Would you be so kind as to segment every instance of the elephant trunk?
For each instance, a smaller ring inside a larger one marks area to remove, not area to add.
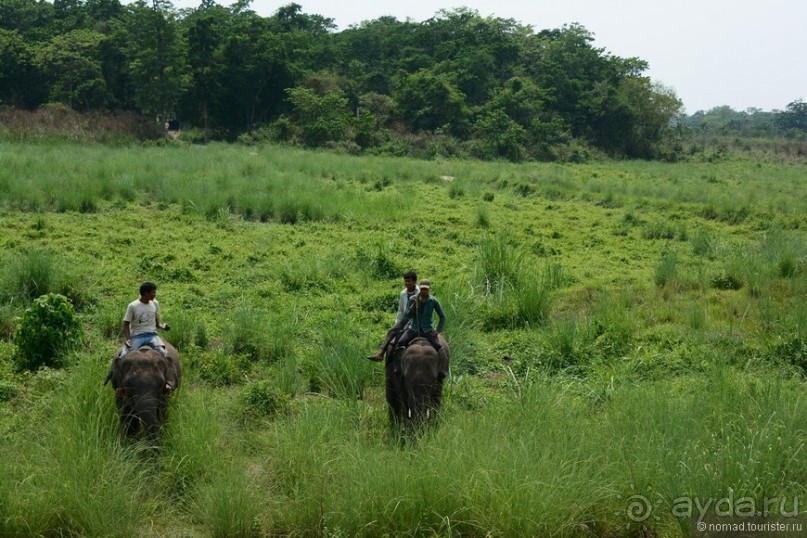
[[[418,386],[416,390],[410,387],[408,391],[407,405],[408,409],[408,419],[415,421],[419,421],[430,416],[430,410],[434,407],[433,400],[431,393],[432,388],[430,384]]]
[[[125,416],[130,426],[126,428],[128,434],[133,435],[138,431],[141,424],[149,440],[158,440],[161,426],[164,419],[167,402],[164,392],[164,382],[157,380],[129,379],[125,389],[118,389],[117,394],[123,400],[122,413],[122,421]]]

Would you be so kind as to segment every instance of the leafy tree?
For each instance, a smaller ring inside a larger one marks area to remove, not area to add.
[[[807,133],[807,103],[799,99],[788,104],[785,111],[780,112],[777,116],[777,122],[780,128],[784,131],[796,130]]]
[[[512,119],[503,111],[503,110],[500,109],[484,113],[474,125],[474,136],[480,143],[481,152],[480,157],[485,158],[491,158],[504,157],[512,161],[519,161],[523,159],[525,154],[524,145],[527,139],[527,131]]]
[[[123,17],[123,26],[127,42],[126,54],[128,73],[132,89],[133,100],[139,110],[145,114],[166,120],[174,111],[185,84],[185,61],[184,44],[181,39],[171,3],[166,0],[154,0],[153,7],[147,6],[144,0],[138,0],[133,4],[129,5]]]
[[[205,0],[202,4],[187,20],[188,65],[190,69],[190,87],[184,101],[195,104],[196,112],[201,113],[206,142],[209,138],[211,109],[214,109],[222,91],[224,65],[221,59],[221,46],[225,38],[226,26],[229,22],[231,12],[214,4],[212,0]]]
[[[343,140],[351,121],[351,116],[348,107],[348,100],[340,90],[330,91],[318,96],[314,90],[307,88],[293,88],[288,90],[289,100],[294,108],[294,113],[302,133],[303,142],[308,146],[314,147],[321,146],[329,142],[334,142]]]
[[[627,114],[626,129],[623,137],[619,138],[622,145],[618,148],[621,154],[631,157],[651,158],[655,157],[659,144],[663,142],[670,131],[671,119],[681,111],[682,104],[671,89],[658,84],[653,84],[649,78],[639,77],[623,79],[620,84],[619,91],[624,106],[622,110]]]
[[[11,31],[0,28],[0,104],[23,107],[33,107],[42,102],[43,95],[36,95],[41,86],[31,82],[38,81],[38,73],[33,64],[32,52],[23,37],[17,31]]]
[[[404,78],[401,87],[396,91],[395,96],[402,118],[415,130],[431,131],[448,126],[453,134],[460,135],[464,132],[470,112],[466,103],[465,96],[445,74],[435,74],[426,68]]]
[[[105,83],[100,56],[101,44],[105,39],[103,35],[90,30],[79,29],[55,36],[52,41],[37,51],[36,60],[43,72],[47,74],[50,81],[50,101],[61,102],[75,109],[80,108],[88,109],[105,107],[109,96]]]
[[[216,108],[216,122],[232,132],[249,131],[258,123],[268,121],[286,111],[285,102],[287,89],[295,86],[301,75],[299,67],[292,61],[297,43],[287,36],[275,33],[271,29],[271,21],[260,17],[252,12],[234,13],[232,24],[227,31],[220,49],[220,61],[224,66],[219,79],[223,91]]]
[[[466,96],[467,102],[471,105],[481,104],[489,98],[491,91],[505,80],[513,76],[519,57],[518,45],[515,38],[519,31],[519,26],[511,19],[481,18],[477,11],[466,8],[452,10],[439,10],[435,17],[426,21],[421,28],[422,41],[436,64],[433,68],[435,72],[450,74],[461,92]]]
[[[422,49],[422,44],[418,42],[418,24],[410,22],[401,22],[392,17],[387,16],[371,21],[366,21],[357,26],[349,28],[333,36],[334,48],[339,60],[334,68],[339,72],[355,82],[359,94],[372,93],[390,95],[399,77],[435,63]]]
[[[15,361],[19,369],[36,370],[41,366],[54,367],[64,366],[64,354],[80,345],[82,338],[81,324],[76,316],[72,306],[64,296],[51,293],[40,297],[23,313],[14,336],[14,342],[16,347]]]
[[[55,27],[55,31],[60,34],[68,33],[75,30],[82,29],[86,29],[91,26],[91,22],[88,11],[85,4],[82,0],[53,0],[53,6],[54,14],[53,23]]]
[[[16,31],[27,40],[29,44],[40,41],[44,41],[52,37],[51,22],[54,17],[54,4],[41,0],[0,0],[0,28],[12,31]]]

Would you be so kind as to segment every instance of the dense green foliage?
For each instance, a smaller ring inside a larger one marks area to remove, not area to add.
[[[21,369],[35,370],[42,366],[51,367],[63,366],[65,354],[77,348],[82,339],[82,329],[72,306],[64,296],[51,293],[38,298],[23,313],[14,335],[14,341],[17,350],[16,359],[17,366]]]
[[[11,327],[0,342],[0,535],[71,536],[230,536],[547,536],[688,536],[691,522],[680,502],[779,498],[772,510],[789,513],[807,493],[805,368],[807,364],[807,205],[803,163],[742,159],[679,163],[632,161],[572,165],[358,157],[267,145],[223,145],[113,148],[97,145],[0,143],[0,216],[3,282],[19,282],[12,260],[37,260],[30,253],[49,252],[55,267],[70,267],[82,301],[71,298],[88,340],[67,368],[14,371],[14,325],[26,306],[14,292],[1,295],[0,322]],[[381,368],[363,358],[376,349],[392,321],[403,272],[411,267],[429,279],[448,316],[444,334],[454,351],[441,420],[435,429],[403,445],[388,427]],[[120,338],[120,319],[142,280],[157,281],[163,319],[173,326],[165,336],[181,349],[184,383],[173,399],[160,454],[118,440],[112,390],[101,385]],[[651,508],[642,518],[630,510],[638,499]]]
[[[1,0],[0,13],[0,104],[32,109],[54,101],[81,111],[100,110],[130,111],[164,120],[179,118],[184,126],[201,129],[203,139],[285,140],[311,147],[333,145],[356,151],[412,155],[430,150],[434,154],[461,154],[484,158],[556,160],[580,159],[587,146],[612,155],[655,158],[668,152],[670,122],[682,106],[673,93],[642,75],[648,64],[637,58],[619,58],[593,46],[593,35],[579,24],[538,31],[510,19],[484,18],[470,9],[442,10],[423,23],[384,17],[336,32],[330,19],[304,13],[297,3],[281,7],[271,17],[261,17],[241,2],[225,8],[207,0],[194,9],[177,11],[168,0],[120,4],[118,0],[47,3],[35,0]]]

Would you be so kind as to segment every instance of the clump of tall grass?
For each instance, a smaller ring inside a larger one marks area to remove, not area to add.
[[[604,359],[621,357],[629,353],[634,342],[637,329],[636,320],[632,318],[631,312],[633,296],[629,294],[612,293],[606,290],[600,290],[594,304],[591,322],[594,335],[594,346],[598,354]]]
[[[235,306],[223,329],[226,348],[232,353],[245,355],[256,361],[274,362],[292,353],[297,319],[293,313],[272,314],[246,303],[241,302]]]
[[[511,276],[509,280],[500,280],[495,282],[495,287],[486,287],[485,292],[480,299],[482,328],[486,330],[507,329],[536,327],[544,324],[549,318],[553,302],[552,291],[562,286],[566,281],[561,264],[549,263],[541,269],[525,265],[519,267],[519,272]]]
[[[486,409],[486,413],[447,410],[439,428],[421,437],[416,444],[390,447],[376,440],[357,433],[354,424],[362,411],[308,403],[302,419],[287,420],[275,453],[277,491],[297,492],[273,511],[277,527],[316,533],[326,528],[330,534],[357,535],[413,534],[474,535],[480,532],[504,536],[541,535],[556,532],[572,535],[584,521],[608,525],[602,515],[614,488],[608,463],[596,445],[603,440],[590,434],[600,429],[572,393],[556,383],[526,387],[518,401],[501,402]]]
[[[713,235],[708,231],[703,228],[699,228],[695,233],[690,240],[692,247],[693,254],[710,259],[715,256],[717,248],[717,242]]]
[[[396,259],[394,249],[390,246],[381,241],[377,241],[369,248],[359,248],[356,255],[356,260],[359,267],[360,267],[373,278],[384,280],[399,277],[402,273],[400,262]]]
[[[682,392],[674,385],[643,384],[623,387],[615,392],[601,419],[612,428],[610,435],[627,441],[605,457],[616,464],[614,473],[623,472],[626,494],[631,484],[662,502],[652,510],[656,516],[669,518],[675,500],[684,497],[695,500],[750,497],[761,505],[764,497],[802,496],[805,492],[804,485],[793,478],[805,472],[804,460],[797,455],[804,449],[801,429],[792,425],[803,422],[798,418],[806,404],[800,382],[784,382],[774,376],[762,377],[714,366],[686,382],[687,390]]]
[[[484,283],[487,293],[496,286],[516,282],[520,273],[525,256],[524,252],[513,244],[506,233],[486,234],[481,238],[478,248],[478,266],[479,272],[478,277]]]
[[[676,281],[678,277],[678,258],[676,253],[671,250],[665,250],[661,255],[660,260],[655,269],[654,274],[654,282],[659,287],[663,287]]]
[[[449,183],[448,192],[449,198],[453,199],[457,199],[461,198],[465,196],[465,190],[463,186],[457,181],[453,181]]]
[[[658,239],[672,240],[678,237],[682,240],[686,240],[687,234],[685,228],[680,227],[676,228],[673,224],[667,221],[655,221],[643,228],[642,237],[649,240]]]
[[[373,370],[369,362],[362,359],[365,354],[362,340],[352,333],[348,320],[339,319],[334,321],[321,329],[319,347],[314,349],[311,362],[312,368],[312,385],[318,386],[323,392],[337,398],[349,400],[363,399],[366,390],[370,385],[373,375]]]
[[[0,297],[6,301],[20,301],[26,304],[47,293],[58,293],[74,299],[76,295],[74,283],[76,279],[65,271],[64,266],[51,251],[40,249],[33,249],[23,254],[12,256],[7,255],[4,274],[0,286]]]
[[[229,407],[221,393],[208,388],[185,383],[171,399],[167,420],[163,428],[157,471],[154,487],[167,498],[189,501],[197,487],[216,479],[228,468],[235,458],[221,458],[222,453],[228,445],[228,425],[233,423],[231,414],[225,414]]]
[[[772,228],[766,235],[760,245],[760,251],[763,258],[770,267],[770,272],[774,277],[791,278],[795,276],[798,271],[804,269],[805,257],[807,257],[807,243],[801,236],[789,235],[779,228]]]
[[[170,315],[170,331],[162,333],[162,337],[167,340],[180,351],[185,349],[192,344],[197,344],[202,343],[206,345],[207,341],[204,322],[197,317],[192,315],[185,310],[178,309]],[[201,339],[199,336],[201,332]],[[206,346],[199,346],[203,348]]]
[[[196,354],[185,364],[192,367],[193,371],[205,382],[215,387],[220,387],[244,383],[252,361],[244,355],[239,355],[222,349],[218,349],[211,352]]]
[[[490,211],[487,206],[483,205],[477,205],[475,212],[475,221],[477,225],[481,228],[489,228],[491,224]]]
[[[542,333],[545,348],[542,357],[542,362],[552,370],[561,370],[569,368],[584,367],[588,366],[591,361],[593,354],[592,346],[595,336],[595,328],[590,318],[579,318],[575,316],[568,316],[553,321],[545,327]]]
[[[192,500],[189,509],[194,518],[206,531],[211,537],[232,537],[245,538],[265,536],[261,520],[262,513],[266,511],[267,497],[254,478],[248,475],[248,470],[233,462],[228,469],[218,473],[207,481],[197,484],[189,495]]]
[[[551,268],[547,265],[542,276],[532,272],[525,272],[519,279],[513,290],[513,299],[515,306],[515,325],[527,327],[542,325],[548,320],[552,304],[551,292],[556,284],[555,274]]]
[[[266,379],[251,382],[244,386],[239,396],[238,401],[239,406],[243,413],[239,415],[245,415],[251,418],[272,418],[276,415],[287,412],[289,403],[289,395],[276,387],[274,383]]]
[[[122,306],[109,301],[105,301],[98,305],[93,316],[93,328],[101,334],[104,338],[122,340],[122,321],[125,311]]]
[[[16,328],[16,320],[21,313],[21,309],[13,307],[14,305],[7,303],[0,303],[0,339],[5,339],[10,341],[12,338]]]
[[[104,373],[98,359],[84,357],[66,380],[61,392],[43,397],[31,410],[26,433],[15,437],[13,442],[0,447],[0,475],[4,474],[11,479],[0,484],[0,498],[7,501],[0,506],[0,534],[7,536],[40,535],[107,535],[113,528],[118,536],[137,536],[143,519],[149,517],[156,504],[147,493],[149,469],[140,464],[140,446],[120,447],[117,441],[118,418],[114,409],[112,391],[98,383]]]

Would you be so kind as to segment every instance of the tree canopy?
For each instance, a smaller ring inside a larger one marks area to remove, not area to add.
[[[621,58],[595,46],[592,33],[578,24],[537,31],[512,19],[485,17],[470,9],[441,10],[424,22],[382,17],[338,31],[330,18],[303,12],[300,4],[287,4],[268,17],[260,16],[243,0],[226,7],[204,0],[194,9],[176,10],[169,0],[141,0],[125,5],[115,0],[0,0],[0,105],[32,109],[50,102],[61,102],[77,110],[131,111],[162,121],[178,118],[183,126],[203,129],[205,140],[261,136],[311,146],[342,145],[360,151],[382,151],[403,141],[444,136],[479,158],[554,159],[574,144],[614,156],[654,158],[670,135],[683,106],[672,90],[656,84],[645,75],[648,63],[638,58]],[[776,128],[804,130],[805,103],[795,102],[777,119]]]

